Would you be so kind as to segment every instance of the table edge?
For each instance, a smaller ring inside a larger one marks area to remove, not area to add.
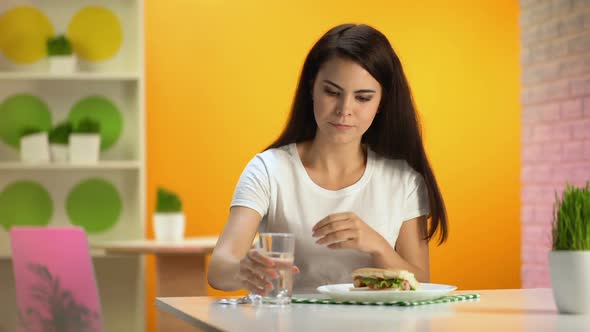
[[[155,304],[158,309],[171,315],[178,319],[180,319],[185,322],[194,327],[201,329],[205,332],[223,332],[225,331],[219,328],[199,320],[198,319],[183,312],[173,307],[169,304],[165,302],[158,298],[156,298]]]

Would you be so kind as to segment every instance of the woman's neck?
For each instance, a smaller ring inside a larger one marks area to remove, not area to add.
[[[302,161],[306,168],[314,169],[331,176],[337,176],[357,171],[361,168],[364,169],[366,162],[366,151],[360,142],[352,142],[348,144],[325,144],[315,138],[314,140],[303,143],[299,151]]]

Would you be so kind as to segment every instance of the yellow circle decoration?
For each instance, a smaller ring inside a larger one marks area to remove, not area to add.
[[[0,18],[0,51],[10,60],[20,64],[28,64],[33,63],[45,57],[47,53],[46,48],[47,40],[54,35],[54,29],[48,17],[36,7],[28,6],[17,6],[4,13]]]
[[[123,34],[120,22],[116,15],[110,10],[106,8],[97,6],[88,6],[76,13],[70,22],[67,32],[77,55],[86,60],[96,62],[105,60],[114,56],[119,50],[122,44]]]

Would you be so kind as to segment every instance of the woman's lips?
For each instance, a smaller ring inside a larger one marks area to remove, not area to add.
[[[347,130],[352,128],[355,126],[341,124],[333,123],[329,123],[337,129],[342,130]]]

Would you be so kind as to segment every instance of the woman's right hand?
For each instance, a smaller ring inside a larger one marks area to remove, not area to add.
[[[276,264],[276,262],[263,254],[257,249],[251,249],[245,257],[240,262],[240,271],[238,276],[244,288],[246,289],[251,293],[261,295],[265,295],[273,289],[272,280],[279,278],[279,273]],[[292,268],[294,273],[299,273],[299,269],[293,265]]]

